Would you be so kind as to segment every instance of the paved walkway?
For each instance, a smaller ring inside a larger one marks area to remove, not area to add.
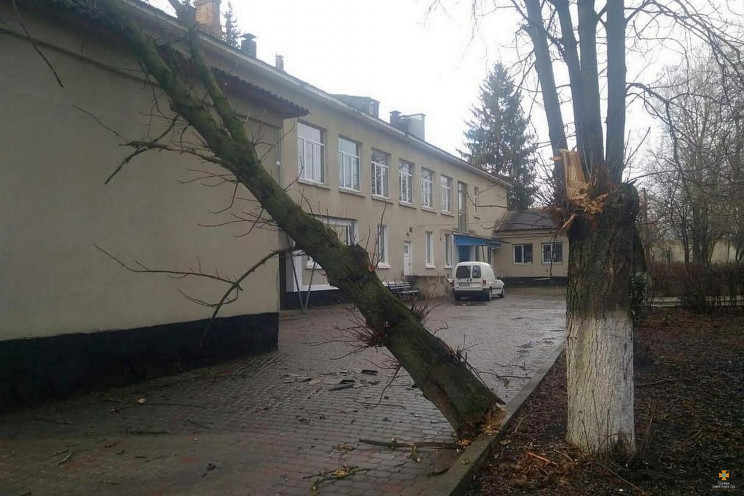
[[[319,482],[318,495],[385,495],[402,493],[416,480],[442,468],[453,459],[451,450],[393,449],[360,443],[359,439],[413,441],[453,441],[452,430],[438,411],[412,386],[410,377],[402,371],[394,378],[386,351],[368,350],[353,354],[344,342],[354,324],[354,314],[348,306],[311,310],[308,315],[285,314],[280,325],[280,351],[53,404],[0,417],[0,496],[79,495],[309,495],[317,474],[345,467],[359,467],[360,471],[345,479]],[[427,324],[449,343],[466,349],[471,364],[504,401],[514,396],[564,336],[565,305],[561,294],[510,292],[503,301],[443,303],[432,311]]]

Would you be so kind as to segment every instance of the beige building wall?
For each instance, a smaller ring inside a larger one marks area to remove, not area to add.
[[[660,242],[651,247],[650,254],[651,260],[662,263],[667,262],[684,262],[684,248],[682,243],[678,241],[667,241]],[[727,242],[723,241],[719,241],[714,246],[711,258],[711,263],[718,264],[723,264],[734,263],[736,259],[736,251],[734,246]]]
[[[515,231],[497,233],[497,238],[502,241],[501,247],[495,252],[492,264],[497,276],[503,278],[532,278],[567,277],[569,248],[567,238],[564,234],[556,238],[554,234],[537,231]],[[547,243],[562,243],[562,263],[542,263],[542,245]],[[514,245],[532,244],[533,258],[532,263],[516,263],[514,256]]]
[[[0,51],[0,162],[3,172],[0,184],[0,264],[4,268],[0,284],[0,340],[112,329],[123,329],[208,318],[212,310],[188,301],[181,293],[210,302],[218,300],[227,286],[193,278],[175,279],[160,275],[131,273],[95,248],[96,244],[133,266],[138,261],[153,269],[195,270],[235,277],[279,244],[279,233],[261,229],[247,237],[236,237],[247,231],[247,225],[233,224],[222,227],[201,227],[233,220],[232,214],[256,211],[248,193],[241,188],[234,207],[216,215],[231,203],[232,184],[211,187],[218,179],[195,180],[211,168],[187,155],[149,152],[127,164],[108,186],[103,183],[130,150],[118,146],[121,141],[88,114],[130,139],[144,138],[150,125],[153,136],[165,121],[151,117],[154,89],[140,78],[137,63],[117,50],[79,32],[61,31],[24,13],[29,30],[44,43],[43,51],[65,84],[60,89],[48,68],[21,34],[15,16],[5,3],[0,8],[0,31],[3,47]],[[273,259],[253,275],[237,302],[223,307],[222,316],[278,311],[278,261]],[[253,119],[248,125],[274,143],[281,137],[281,120],[259,109],[240,104],[240,111]],[[268,164],[277,162],[277,149],[262,148]]]
[[[506,207],[506,191],[503,185],[495,182],[485,174],[462,166],[456,160],[448,160],[423,148],[412,138],[367,125],[364,118],[344,115],[306,100],[299,103],[311,109],[311,114],[300,121],[321,129],[324,140],[325,184],[312,183],[299,178],[298,144],[295,121],[285,122],[285,137],[282,150],[282,176],[291,193],[304,207],[334,223],[329,217],[354,221],[356,226],[357,242],[372,252],[376,252],[377,224],[387,225],[387,260],[378,264],[378,274],[382,280],[395,281],[404,278],[404,243],[410,243],[411,276],[449,276],[452,266],[445,263],[445,243],[452,243],[451,233],[458,228],[457,195],[458,181],[467,185],[467,231],[480,236],[490,237],[493,224]],[[339,186],[339,136],[358,143],[360,150],[360,186],[357,192]],[[388,185],[388,198],[372,195],[372,148],[389,154]],[[401,160],[412,165],[412,202],[401,202],[399,172]],[[422,205],[422,168],[433,173],[433,209]],[[442,209],[440,179],[442,175],[451,179],[451,212]],[[305,259],[296,266],[304,270],[302,277],[305,287],[310,277],[308,268],[313,266]],[[314,274],[312,286],[323,290],[327,284],[322,275]],[[431,237],[431,263],[427,263],[427,232]],[[474,188],[478,188],[478,209],[474,203]],[[453,264],[456,256],[454,247],[451,247]]]

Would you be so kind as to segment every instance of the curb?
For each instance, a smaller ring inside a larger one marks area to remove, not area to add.
[[[417,495],[436,496],[463,496],[472,484],[475,476],[486,461],[505,431],[521,410],[526,401],[543,380],[565,348],[564,340],[551,354],[535,374],[525,386],[506,406],[507,413],[498,432],[490,435],[482,434],[476,437],[471,444],[455,461],[446,473],[435,477],[431,477],[416,483],[402,494],[413,496]]]

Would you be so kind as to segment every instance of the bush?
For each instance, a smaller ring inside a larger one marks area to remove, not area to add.
[[[737,306],[737,295],[744,295],[744,266],[729,264],[725,265],[721,264],[707,266],[694,263],[686,264],[677,262],[668,264],[662,263],[652,263],[649,267],[649,273],[653,281],[653,288],[650,293],[652,298],[658,296],[677,297],[682,307],[686,308],[699,313],[709,313],[724,306]]]

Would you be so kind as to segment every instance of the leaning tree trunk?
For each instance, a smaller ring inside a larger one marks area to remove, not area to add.
[[[502,402],[472,371],[460,355],[424,327],[417,316],[382,284],[365,250],[359,246],[347,246],[341,243],[334,232],[302,210],[292,198],[275,182],[263,167],[240,119],[231,108],[205,60],[200,47],[200,37],[188,10],[174,0],[169,0],[181,19],[190,26],[186,50],[198,76],[198,81],[207,91],[211,105],[205,105],[204,97],[193,91],[176,64],[169,64],[161,53],[168,52],[167,60],[178,60],[182,55],[166,44],[158,46],[133,20],[124,3],[118,0],[98,0],[97,5],[105,14],[105,20],[116,34],[123,38],[148,72],[159,84],[170,100],[171,109],[183,117],[199,134],[215,157],[215,161],[234,175],[253,195],[278,226],[294,240],[297,246],[313,258],[326,272],[329,282],[340,289],[356,306],[365,318],[369,329],[367,344],[385,346],[411,376],[426,398],[440,410],[459,435],[472,435],[485,422],[498,420],[503,414]],[[149,146],[138,141],[138,147]]]
[[[634,241],[637,236],[635,220],[638,209],[638,196],[634,187],[623,184],[609,194],[601,214],[577,218],[570,230],[569,281],[567,296],[567,361],[568,417],[567,436],[569,441],[590,452],[605,453],[618,449],[627,453],[634,452],[633,329],[630,309],[629,284],[634,265]]]

